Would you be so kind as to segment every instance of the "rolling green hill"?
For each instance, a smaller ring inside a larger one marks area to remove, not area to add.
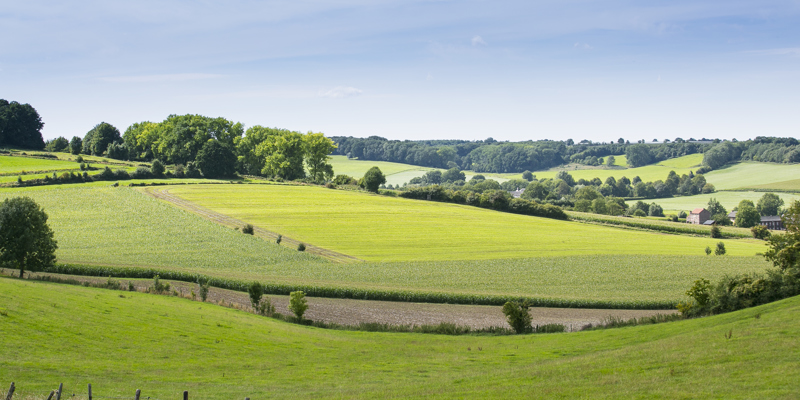
[[[672,213],[676,214],[681,211],[685,211],[689,212],[695,208],[707,208],[710,198],[714,198],[720,202],[728,211],[737,206],[741,200],[752,200],[756,205],[758,201],[764,194],[764,192],[726,191],[721,191],[710,194],[706,194],[691,196],[682,196],[670,198],[653,199],[645,200],[648,204],[652,202],[661,205],[666,213]],[[782,193],[775,193],[784,200],[786,207],[792,202],[800,199],[800,195],[796,194]],[[637,201],[626,201],[630,205]]]
[[[741,162],[718,170],[712,171],[705,175],[707,180],[715,185],[717,190],[726,190],[742,188],[749,188],[757,186],[761,189],[769,189],[780,190],[784,185],[782,182],[800,179],[800,164],[783,164],[752,162]]]
[[[659,254],[668,255],[701,254],[706,246],[713,246],[718,242],[712,239],[640,232],[500,212],[461,205],[411,200],[306,186],[250,185],[186,185],[167,188],[170,193],[209,209],[305,242],[370,261],[407,261],[464,260],[609,254]],[[752,240],[733,240],[727,246],[731,256],[751,256],[763,250],[763,242]]]
[[[797,383],[800,331],[800,299],[795,298],[720,316],[655,325],[572,333],[493,337],[332,331],[289,324],[239,311],[179,298],[0,278],[0,330],[4,341],[0,349],[0,383],[16,382],[16,398],[42,398],[63,381],[66,392],[84,400],[87,384],[92,383],[94,397],[131,397],[136,389],[142,389],[142,398],[177,398],[187,389],[191,398],[216,399],[249,398],[428,398],[432,397],[527,398],[797,398],[800,394]]]
[[[16,180],[16,175],[24,172],[29,173],[50,171],[71,170],[79,169],[79,165],[74,162],[51,159],[45,159],[17,156],[0,156],[0,175],[6,175],[13,174]]]

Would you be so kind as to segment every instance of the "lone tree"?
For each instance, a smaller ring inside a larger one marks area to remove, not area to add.
[[[53,232],[47,224],[48,215],[33,200],[27,197],[19,197],[4,200],[0,207],[0,264],[5,264],[19,269],[21,279],[25,270],[36,271],[54,264],[56,258],[54,253],[57,248],[57,244]]]
[[[308,308],[307,301],[305,297],[305,293],[302,291],[295,291],[290,293],[290,301],[288,307],[296,316],[299,321],[303,321],[303,316],[305,312]]]
[[[367,190],[373,192],[377,192],[381,184],[385,184],[386,180],[385,176],[376,165],[368,170],[365,174],[363,178],[364,186]]]
[[[510,301],[505,303],[502,309],[503,313],[506,315],[509,325],[514,329],[514,331],[519,334],[532,331],[531,321],[532,321],[529,311],[529,304],[526,302]]]

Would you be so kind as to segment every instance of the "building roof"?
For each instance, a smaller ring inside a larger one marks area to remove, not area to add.
[[[779,216],[762,216],[761,218],[761,222],[779,222],[781,221],[781,217]]]
[[[694,208],[696,209],[692,210],[691,214],[699,214],[703,211],[705,211],[705,209],[703,208]]]
[[[703,222],[703,225],[712,225],[717,221],[711,220],[707,220]]]
[[[728,215],[729,218],[736,218],[737,214],[737,211],[731,211]]]

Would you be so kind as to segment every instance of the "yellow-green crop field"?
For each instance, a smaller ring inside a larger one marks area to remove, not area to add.
[[[719,241],[706,238],[632,231],[608,227],[498,212],[469,206],[413,200],[307,186],[249,185],[188,185],[167,188],[170,193],[209,209],[305,242],[370,261],[412,261],[469,260],[609,254],[624,255],[669,255],[702,254],[706,246],[713,246]],[[751,239],[739,239],[725,242],[730,256],[752,256],[764,249],[763,242]]]
[[[240,311],[181,298],[0,278],[0,330],[3,340],[0,349],[0,382],[16,382],[16,399],[42,398],[60,383],[77,399],[86,399],[86,386],[91,383],[94,398],[132,398],[135,389],[141,389],[142,398],[180,398],[185,389],[191,398],[213,399],[260,398],[775,398],[798,398],[800,394],[797,383],[800,334],[800,297],[722,315],[663,324],[572,333],[501,336],[453,336],[407,333],[377,333],[327,330],[286,323]]]
[[[687,174],[699,168],[702,162],[703,154],[693,154],[672,159],[665,160],[658,163],[636,168],[618,167],[591,169],[586,169],[566,170],[576,179],[582,179],[590,180],[596,177],[604,181],[609,177],[612,176],[618,179],[624,176],[632,180],[636,175],[646,182],[666,179],[670,171],[674,171],[679,175]],[[535,171],[534,174],[538,179],[547,178],[554,178],[558,172],[564,170],[563,168],[554,168],[546,171]],[[521,174],[516,174],[509,177],[521,178]]]

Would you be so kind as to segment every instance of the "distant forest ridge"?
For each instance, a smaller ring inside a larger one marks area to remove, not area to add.
[[[653,143],[630,143],[621,139],[616,143],[601,143],[546,140],[517,142],[498,142],[491,138],[483,141],[448,140],[398,141],[375,136],[364,138],[334,136],[330,138],[339,146],[333,153],[363,160],[395,162],[434,168],[458,168],[477,172],[508,173],[542,170],[570,163],[590,165],[602,165],[604,157],[626,155],[629,167],[638,167],[677,157],[698,153],[704,153],[702,173],[718,168],[726,164],[742,160],[783,163],[800,162],[800,142],[793,138],[758,137],[754,140],[742,141],[700,140],[677,138],[673,141]]]

